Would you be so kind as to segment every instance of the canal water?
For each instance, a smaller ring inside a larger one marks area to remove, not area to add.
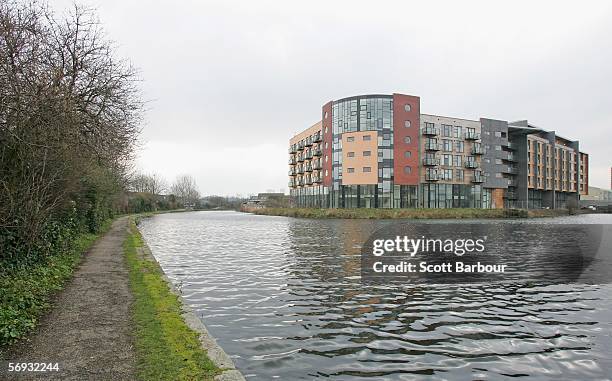
[[[247,379],[311,380],[316,379],[355,380],[369,378],[379,380],[433,380],[514,379],[518,377],[539,380],[599,380],[612,378],[612,286],[608,284],[521,282],[454,284],[366,285],[361,282],[360,248],[373,232],[395,222],[386,220],[312,220],[217,211],[162,214],[143,220],[140,227],[146,241],[169,278],[182,290],[182,294]],[[612,224],[612,215],[583,215],[563,218],[531,220],[526,223]],[[507,233],[527,222],[518,220],[481,221]],[[440,229],[452,229],[452,224],[462,221],[420,221],[415,223],[440,224]]]

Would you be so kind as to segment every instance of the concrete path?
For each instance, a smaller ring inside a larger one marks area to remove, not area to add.
[[[0,379],[19,380],[41,379],[50,380],[135,380],[135,361],[136,361],[129,308],[133,298],[129,289],[128,272],[124,264],[124,258],[122,245],[127,233],[127,216],[115,221],[107,234],[98,240],[86,255],[70,282],[54,301],[54,308],[42,319],[38,328],[29,341],[19,345],[3,356]],[[18,362],[59,363],[59,372],[29,373],[6,373],[7,361]]]

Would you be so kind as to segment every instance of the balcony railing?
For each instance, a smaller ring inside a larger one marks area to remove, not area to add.
[[[320,133],[318,133],[313,136],[313,142],[321,142],[322,140],[322,134]]]
[[[507,191],[504,196],[505,198],[510,199],[516,199],[517,197],[516,198],[516,193],[514,192]]]
[[[304,181],[301,177],[297,182],[297,185],[300,186],[304,186]]]
[[[484,177],[481,173],[477,173],[475,172],[473,176],[471,181],[474,183],[483,183],[484,181]]]
[[[297,143],[297,147],[296,147],[298,151],[300,151],[304,149],[304,143],[305,142],[301,141]]]
[[[288,182],[288,186],[291,187],[295,187],[296,185],[296,181],[293,179],[292,179]]]
[[[469,131],[467,131],[464,136],[465,140],[476,140],[480,139],[480,133]]]
[[[297,172],[299,174],[304,174],[304,166],[300,165],[299,167],[298,165]]]
[[[506,156],[502,158],[504,160],[514,162],[516,161],[516,159],[513,153],[509,152]]]
[[[510,187],[514,187],[518,186],[518,184],[517,180],[511,179],[509,180],[508,181],[508,186]]]
[[[478,167],[478,163],[475,161],[466,161],[464,165],[466,169],[467,168],[476,168]]]
[[[313,183],[312,179],[309,175],[307,178],[306,176],[305,184],[308,185],[312,185]]]
[[[288,152],[291,154],[293,154],[297,152],[297,148],[295,144],[291,145],[290,146]]]
[[[512,174],[517,174],[518,172],[517,168],[509,166],[508,167],[504,167],[502,170],[503,173]]]
[[[429,158],[427,157],[423,159],[423,165],[426,166],[436,166],[440,164],[440,159],[438,158]]]
[[[312,172],[313,169],[311,165],[309,164],[310,165],[306,165],[305,170],[305,172]]]
[[[423,127],[422,130],[422,134],[424,135],[435,136],[439,133],[437,128],[435,127]]]
[[[508,149],[515,150],[517,149],[517,147],[516,143],[510,142],[508,142],[506,146]]]
[[[427,171],[425,175],[425,180],[428,181],[438,181],[439,179],[438,173],[436,172],[431,171]]]
[[[303,154],[302,156],[301,154],[297,156],[297,162],[303,162],[305,160]]]
[[[310,150],[306,152],[305,152],[304,156],[305,160],[307,160],[312,159],[313,155],[312,151]]]
[[[430,142],[426,142],[425,145],[425,149],[431,151],[438,151],[442,148],[440,148],[440,144],[436,142],[437,143]]]
[[[312,146],[313,144],[313,139],[310,137],[309,137],[305,139],[305,146]]]
[[[313,169],[318,170],[322,169],[322,164],[320,160],[316,160],[318,161],[313,162],[312,167]]]
[[[297,157],[294,156],[290,157],[288,163],[291,165],[295,165],[297,162],[296,158]]]
[[[322,182],[322,178],[319,176],[314,176],[312,177],[313,183],[320,183]]]
[[[482,155],[484,154],[484,150],[481,144],[476,144],[472,146],[471,153],[474,155]]]
[[[288,171],[289,176],[294,176],[298,173],[297,172],[295,167],[292,167],[289,171],[289,173]]]
[[[315,148],[317,149],[313,149],[312,152],[313,156],[321,156],[322,154],[322,150],[319,148]]]

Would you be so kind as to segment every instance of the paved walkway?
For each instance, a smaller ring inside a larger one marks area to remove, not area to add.
[[[57,380],[135,380],[135,356],[129,308],[133,298],[129,289],[128,271],[125,266],[122,245],[127,233],[127,216],[115,221],[107,234],[97,241],[87,254],[70,282],[54,301],[54,308],[41,321],[39,326],[29,341],[19,345],[3,358],[0,379],[10,379],[27,380],[32,379]],[[59,372],[5,374],[7,361],[16,362],[32,362],[59,363]]]

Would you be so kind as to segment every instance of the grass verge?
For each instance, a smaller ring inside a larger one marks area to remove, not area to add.
[[[108,220],[103,225],[99,234],[84,233],[78,236],[71,246],[71,250],[46,257],[41,261],[34,264],[6,271],[0,271],[0,352],[5,347],[24,337],[36,327],[40,316],[50,308],[53,295],[62,289],[80,262],[85,252],[90,248],[97,238],[105,233],[110,227],[112,221]]]
[[[486,218],[518,218],[541,217],[551,217],[569,214],[566,210],[533,210],[535,211],[520,209],[487,209],[465,208],[433,209],[377,209],[371,208],[349,209],[292,208],[263,208],[251,210],[254,214],[321,219],[329,218],[352,219],[443,219]]]
[[[182,317],[181,304],[176,295],[172,293],[168,285],[162,276],[162,271],[156,261],[144,254],[142,238],[133,219],[131,219],[129,233],[124,243],[124,252],[129,271],[130,285],[134,298],[132,312],[135,329],[135,343],[138,361],[138,377],[143,380],[212,380],[220,371],[208,357],[205,350],[201,347],[198,334],[187,326]]]

